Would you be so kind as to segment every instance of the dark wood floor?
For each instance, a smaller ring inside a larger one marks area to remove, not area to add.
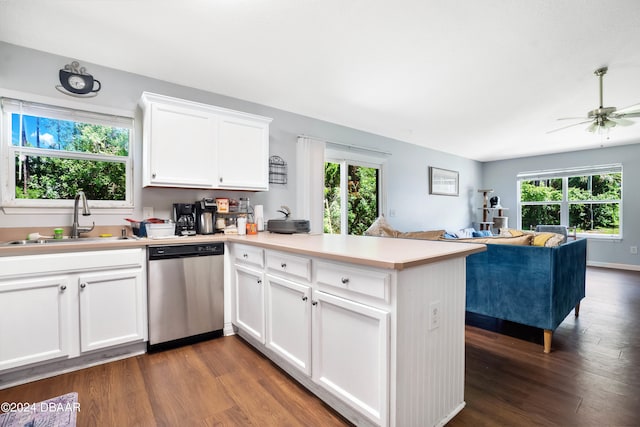
[[[542,353],[542,331],[484,318],[470,318],[466,331],[466,408],[450,422],[449,426],[638,426],[640,422],[640,273],[589,268],[587,278],[587,296],[582,304],[580,317],[575,320],[572,313],[555,333],[552,354]],[[72,391],[78,392],[81,408],[77,426],[344,426],[348,423],[236,336],[226,337],[187,347],[128,359],[67,374],[0,391],[0,401],[36,402]]]

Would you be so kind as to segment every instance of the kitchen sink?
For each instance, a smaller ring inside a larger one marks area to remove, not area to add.
[[[66,238],[64,239],[49,239],[27,240],[16,240],[8,242],[3,244],[3,246],[35,245],[56,244],[67,244],[95,242],[112,242],[126,240],[138,240],[134,237],[128,236],[121,237],[82,237],[75,239]]]

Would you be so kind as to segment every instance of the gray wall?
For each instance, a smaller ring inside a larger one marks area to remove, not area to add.
[[[494,194],[500,196],[502,205],[509,208],[510,225],[515,227],[517,194],[516,176],[519,172],[616,163],[623,163],[623,236],[622,240],[610,241],[590,239],[588,245],[588,260],[594,265],[626,264],[624,265],[640,266],[640,256],[630,254],[630,246],[640,246],[640,177],[640,144],[629,145],[580,151],[568,153],[490,162],[483,164],[483,181],[487,188],[494,188]]]
[[[124,216],[142,218],[142,207],[153,207],[155,216],[168,217],[172,202],[191,202],[205,196],[212,197],[231,194],[240,197],[238,193],[158,188],[141,188],[141,114],[137,104],[142,92],[147,91],[211,104],[274,118],[270,130],[270,153],[280,156],[289,163],[288,185],[272,185],[269,192],[248,194],[253,204],[264,204],[266,218],[278,217],[276,210],[283,204],[295,209],[296,179],[297,172],[295,162],[295,147],[297,135],[304,134],[332,141],[372,148],[391,153],[386,163],[387,216],[392,225],[403,231],[440,228],[457,229],[468,226],[476,219],[476,191],[481,181],[482,165],[478,162],[284,111],[228,97],[149,78],[85,62],[81,58],[67,58],[0,42],[0,97],[3,89],[52,98],[67,101],[78,101],[57,91],[54,87],[58,82],[58,70],[74,59],[79,60],[95,78],[101,81],[103,88],[96,98],[79,100],[89,109],[96,106],[122,109],[136,115],[136,128],[134,146],[134,196],[135,210],[129,215],[100,214],[95,208],[91,219],[99,225],[125,225]],[[428,194],[428,165],[460,171],[460,197],[434,196]],[[71,214],[43,214],[18,215],[0,214],[0,227],[39,226],[46,228],[71,224]],[[394,211],[395,215],[390,218],[389,211]]]

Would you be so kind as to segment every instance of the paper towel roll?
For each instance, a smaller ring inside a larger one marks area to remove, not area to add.
[[[257,225],[257,230],[260,231],[264,231],[264,220],[263,205],[255,205],[254,208],[254,213],[255,221]]]

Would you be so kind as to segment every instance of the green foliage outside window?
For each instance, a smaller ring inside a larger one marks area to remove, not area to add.
[[[13,114],[12,121],[12,145],[28,148],[37,148],[37,152],[22,153],[18,150],[15,155],[15,198],[20,199],[73,199],[78,190],[83,190],[89,199],[121,201],[126,199],[126,163],[129,147],[129,129],[54,119]],[[79,155],[67,155],[66,152],[83,153]],[[18,129],[23,129],[20,136]],[[22,126],[19,125],[22,116]]]
[[[523,229],[535,228],[537,224],[561,224],[561,202],[563,202],[563,182],[567,187],[567,196],[569,227],[576,227],[578,233],[619,234],[620,230],[620,202],[622,198],[622,173],[605,173],[597,175],[576,176],[565,178],[558,178],[543,180],[521,181],[520,186],[522,207],[521,212]]]
[[[347,181],[346,185],[347,197],[347,214],[348,234],[357,235],[362,235],[376,219],[378,215],[378,185],[379,177],[377,168],[352,165],[347,165]],[[325,166],[325,194],[324,233],[341,234],[340,220],[341,216],[341,203],[340,198],[342,189],[340,177],[340,164],[327,162]]]

